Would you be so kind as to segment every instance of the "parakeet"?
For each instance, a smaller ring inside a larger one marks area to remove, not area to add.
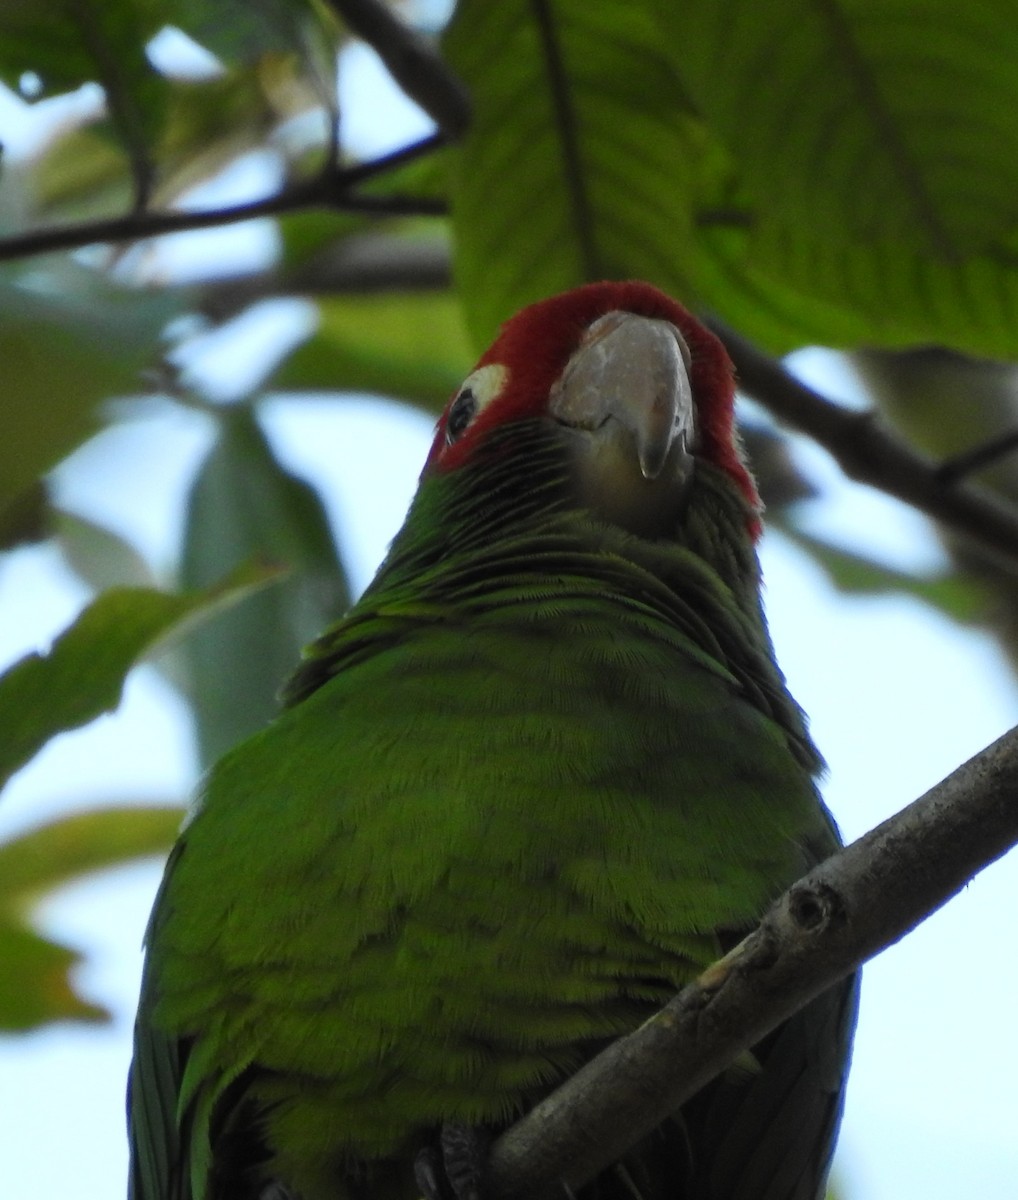
[[[495,1132],[512,1122],[611,1039],[635,1027],[754,925],[771,900],[840,842],[813,781],[822,764],[775,662],[762,611],[756,547],[761,509],[733,427],[733,371],[721,343],[680,305],[645,283],[595,283],[531,305],[509,320],[444,410],[406,521],[364,597],[311,646],[288,686],[280,716],[212,768],[170,859],[149,928],[129,1096],[132,1200],[415,1200],[420,1166],[446,1126]],[[852,980],[815,1000],[580,1193],[603,1200],[811,1200],[822,1195],[840,1115],[855,1008]]]

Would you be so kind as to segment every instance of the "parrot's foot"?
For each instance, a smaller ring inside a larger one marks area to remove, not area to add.
[[[458,1121],[443,1122],[438,1146],[430,1146],[418,1153],[414,1166],[416,1182],[426,1200],[483,1200],[483,1182],[490,1138],[485,1131]]]

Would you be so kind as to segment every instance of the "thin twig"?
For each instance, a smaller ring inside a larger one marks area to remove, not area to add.
[[[767,355],[742,336],[714,321],[710,324],[723,340],[735,365],[741,389],[758,400],[779,419],[807,434],[831,453],[847,476],[883,490],[974,540],[1011,572],[1018,572],[1018,512],[983,488],[963,483],[946,486],[937,463],[913,450],[870,410],[861,412],[843,408],[793,377],[779,362]]]
[[[417,215],[443,215],[448,208],[441,199],[396,194],[384,195],[353,192],[350,188],[380,173],[379,160],[290,185],[274,195],[221,208],[195,211],[135,212],[116,217],[30,231],[0,239],[0,261],[14,260],[48,252],[75,249],[98,243],[133,241],[161,235],[226,225],[252,219],[320,208],[382,216]],[[434,137],[385,158],[404,161],[423,147],[429,151],[438,143]]]
[[[500,1137],[493,1148],[484,1190],[493,1197],[562,1198],[585,1184],[659,1124],[749,1047],[822,992],[901,937],[950,899],[975,875],[1018,842],[1018,728],[976,755],[918,800],[810,872],[779,899],[754,933],[632,1034],[616,1041]]]
[[[470,119],[470,98],[463,85],[453,74],[432,43],[402,22],[389,7],[377,0],[328,0],[351,31],[374,49],[401,90],[434,120],[439,129],[450,139],[457,139],[465,133]]]
[[[1018,429],[1013,429],[943,461],[937,469],[937,475],[944,486],[952,486],[960,479],[996,462],[1003,457],[1018,449]]]

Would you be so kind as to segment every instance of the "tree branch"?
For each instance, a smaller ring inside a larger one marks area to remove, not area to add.
[[[884,424],[873,410],[855,411],[841,407],[793,377],[783,366],[740,335],[715,321],[709,324],[723,340],[736,368],[741,390],[754,397],[780,419],[810,436],[831,453],[847,476],[887,492],[972,539],[991,554],[1000,565],[1011,572],[1018,572],[1018,512],[988,491],[963,482],[945,481],[937,463],[915,451]]]
[[[330,170],[314,178],[291,185],[274,195],[222,208],[202,211],[177,210],[164,212],[133,211],[122,216],[24,232],[0,240],[0,261],[19,259],[42,253],[79,248],[97,243],[132,241],[167,234],[220,226],[266,216],[274,216],[317,208],[384,216],[407,215],[444,215],[446,202],[428,197],[356,193],[353,187],[436,149],[444,140],[435,134],[378,159],[348,167]]]
[[[915,802],[813,870],[784,894],[767,914],[758,929],[635,1032],[616,1041],[499,1138],[493,1147],[485,1191],[495,1197],[522,1196],[558,1200],[591,1180],[725,1068],[738,1053],[750,1047],[805,1004],[904,935],[954,895],[978,872],[1018,842],[1018,731],[1014,729],[974,757]]]
[[[434,120],[439,129],[450,139],[457,139],[466,131],[470,118],[470,99],[465,87],[452,73],[431,42],[407,26],[381,0],[329,0],[333,8],[351,31],[374,49],[401,90]]]

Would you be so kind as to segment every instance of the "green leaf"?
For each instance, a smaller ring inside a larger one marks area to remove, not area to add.
[[[312,36],[336,38],[339,34],[334,20],[326,15],[325,8],[308,0],[177,0],[172,10],[172,22],[227,63],[250,62],[267,53],[293,50]]]
[[[147,563],[133,546],[112,530],[79,515],[55,508],[50,515],[52,531],[69,566],[84,582],[97,592],[116,586],[133,586],[154,587],[157,581]]]
[[[6,550],[44,540],[50,533],[51,516],[47,486],[41,481],[36,481],[16,496],[5,506],[0,507],[0,550]]]
[[[808,553],[838,590],[850,595],[879,595],[901,593],[915,597],[962,623],[976,623],[985,620],[990,596],[989,589],[975,579],[955,571],[928,575],[916,575],[897,569],[865,556],[842,548],[781,521],[780,525],[783,532]]]
[[[53,1021],[70,1020],[101,1022],[111,1019],[108,1010],[77,995],[71,983],[71,972],[81,961],[81,954],[44,938],[0,913],[0,960],[5,965],[0,977],[0,1028],[12,1032],[23,1032]]]
[[[321,389],[370,392],[425,404],[436,410],[442,406],[470,368],[473,357],[463,329],[462,309],[449,293],[409,292],[323,300],[318,330],[282,363],[270,380],[273,388],[294,390]]]
[[[159,182],[153,197],[162,207],[252,148],[262,146],[280,116],[271,103],[257,65],[208,79],[173,81],[161,134],[150,148],[159,168]],[[128,201],[124,161],[92,122],[69,127],[45,146],[31,164],[31,192],[38,215],[50,221],[106,217],[124,207]]]
[[[0,958],[5,968],[0,974],[0,1030],[23,1031],[60,1019],[95,1021],[108,1019],[108,1011],[77,994],[70,973],[80,961],[79,953],[39,935],[26,922],[37,897],[88,872],[167,849],[177,834],[184,809],[166,806],[105,808],[76,813],[32,830],[0,845]]]
[[[729,218],[704,224],[703,255],[695,281],[702,296],[747,333],[780,348],[776,317],[802,321],[802,330],[824,324],[826,343],[896,345],[931,341],[996,356],[1013,356],[1018,349],[1014,312],[1018,304],[1018,123],[1014,119],[1018,27],[1012,0],[990,0],[975,8],[943,0],[846,0],[820,5],[793,0],[722,5],[706,0],[677,5],[657,0],[662,36],[687,93],[731,155],[740,197]]]
[[[39,80],[40,97],[68,91],[95,80],[103,86],[110,123],[131,162],[137,195],[144,197],[149,191],[152,169],[148,151],[162,127],[169,86],[148,61],[144,46],[163,24],[161,0],[121,0],[116,4],[101,0],[77,0],[73,3],[32,3],[25,0],[5,0],[0,6],[0,77],[17,91],[22,75],[29,72]]]
[[[0,676],[0,787],[54,735],[80,726],[118,705],[127,671],[160,639],[172,633],[179,635],[186,622],[198,621],[275,578],[278,573],[263,566],[247,566],[209,589],[176,594],[137,588],[116,588],[96,599],[55,642],[47,654],[29,653]]]
[[[103,399],[137,389],[139,370],[153,357],[158,334],[178,303],[170,296],[144,295],[114,286],[70,260],[61,260],[17,286],[0,280],[0,354],[5,380],[3,405],[4,435],[0,442],[0,510],[93,432],[97,422],[96,409]]]
[[[166,851],[176,838],[185,810],[179,805],[141,806],[110,806],[77,812],[45,824],[0,844],[0,910],[22,911],[42,894],[89,873],[133,859]]]
[[[522,0],[462,0],[444,41],[450,64],[472,92],[474,111],[470,130],[452,165],[452,197],[458,285],[465,299],[470,331],[477,346],[488,343],[499,323],[525,303],[583,282],[601,278],[642,277],[688,297],[694,212],[706,179],[713,186],[713,153],[701,121],[684,100],[648,4],[597,5],[581,0],[535,5]]]
[[[1018,27],[1010,0],[989,0],[977,12],[940,0],[849,0],[821,6],[783,0],[776,4],[649,1],[624,5],[462,0],[444,41],[451,64],[472,91],[475,118],[451,171],[457,276],[476,344],[486,344],[500,320],[537,297],[597,278],[645,277],[698,308],[714,309],[743,332],[777,351],[805,343],[898,346],[931,341],[998,357],[1018,352],[1018,208],[1018,124],[1012,117]]]
[[[286,565],[291,573],[278,587],[252,598],[202,627],[180,648],[196,717],[202,760],[212,762],[239,740],[263,726],[278,710],[278,690],[298,661],[301,649],[323,626],[338,618],[349,604],[349,590],[318,493],[280,465],[250,408],[239,406],[223,412],[219,438],[197,474],[188,502],[182,580],[188,586],[203,585],[225,565],[257,554]]]

